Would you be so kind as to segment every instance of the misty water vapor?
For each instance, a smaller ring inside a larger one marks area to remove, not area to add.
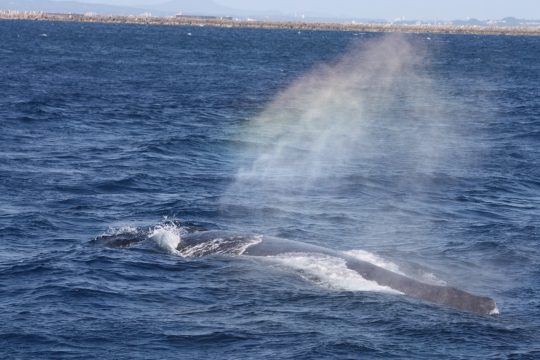
[[[418,173],[429,174],[437,171],[438,165],[449,160],[453,146],[453,124],[448,118],[448,104],[439,96],[427,70],[426,52],[423,46],[402,35],[386,35],[376,39],[356,42],[334,63],[319,65],[293,83],[273,100],[260,115],[253,119],[242,135],[242,140],[251,142],[243,155],[242,164],[235,181],[223,198],[225,206],[243,206],[251,209],[250,214],[256,217],[257,209],[275,209],[331,219],[346,211],[368,212],[369,202],[379,195],[382,201],[400,193],[416,192],[421,185],[414,179]],[[275,222],[287,222],[286,216],[280,219],[267,219]]]

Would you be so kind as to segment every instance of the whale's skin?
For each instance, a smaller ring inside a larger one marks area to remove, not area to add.
[[[494,314],[498,312],[495,301],[488,297],[475,295],[462,290],[447,286],[427,284],[380,267],[368,262],[347,255],[343,253],[322,247],[284,239],[265,237],[262,241],[247,248],[243,255],[260,256],[267,256],[298,252],[305,253],[319,253],[344,259],[348,268],[357,272],[365,279],[373,281],[382,286],[386,286],[412,297],[470,312],[486,315]]]
[[[364,278],[395,290],[414,298],[454,308],[460,310],[483,315],[490,315],[499,314],[495,301],[489,297],[476,295],[453,287],[429,284],[410,278],[348,255],[344,253],[315,245],[280,238],[255,235],[241,235],[219,231],[196,231],[182,237],[177,249],[181,253],[189,253],[198,256],[217,254],[230,254],[248,256],[273,256],[291,253],[309,253],[322,254],[343,259],[349,269],[355,271]],[[146,237],[140,234],[112,236],[103,236],[96,239],[109,246],[116,247],[128,247],[142,240]],[[197,252],[189,252],[195,248]],[[204,246],[209,244],[213,246]]]

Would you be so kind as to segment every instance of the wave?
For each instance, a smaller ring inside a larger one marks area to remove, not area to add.
[[[266,260],[294,271],[307,280],[328,289],[342,291],[371,291],[398,294],[402,293],[385,286],[378,285],[376,282],[367,280],[361,276],[355,271],[348,268],[345,260],[327,255],[307,253],[293,253],[280,255],[265,257]]]
[[[160,226],[158,226],[152,230],[149,236],[150,239],[153,240],[158,247],[171,254],[180,255],[180,253],[177,248],[181,240],[181,234],[183,231],[183,229],[173,224],[167,224]]]

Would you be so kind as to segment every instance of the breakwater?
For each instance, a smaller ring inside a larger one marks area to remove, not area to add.
[[[352,31],[365,32],[388,32],[421,33],[466,34],[493,35],[517,35],[540,36],[540,26],[530,27],[473,26],[469,25],[427,24],[365,23],[337,23],[315,22],[269,21],[250,20],[223,18],[183,17],[160,17],[140,15],[123,16],[91,14],[65,14],[37,12],[0,11],[0,19],[7,20],[63,21],[76,22],[87,22],[158,25],[187,26],[202,26],[246,28],[306,30]]]

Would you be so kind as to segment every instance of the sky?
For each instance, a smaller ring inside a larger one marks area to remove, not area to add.
[[[276,11],[285,14],[316,14],[329,17],[353,17],[365,19],[380,19],[393,20],[397,19],[420,20],[448,20],[474,18],[483,19],[498,19],[509,16],[526,19],[540,19],[540,0],[454,0],[448,1],[434,0],[286,0],[214,0],[215,3],[232,8],[242,10],[265,11]],[[153,5],[165,2],[168,0],[79,0],[79,1],[111,4],[116,5]]]

